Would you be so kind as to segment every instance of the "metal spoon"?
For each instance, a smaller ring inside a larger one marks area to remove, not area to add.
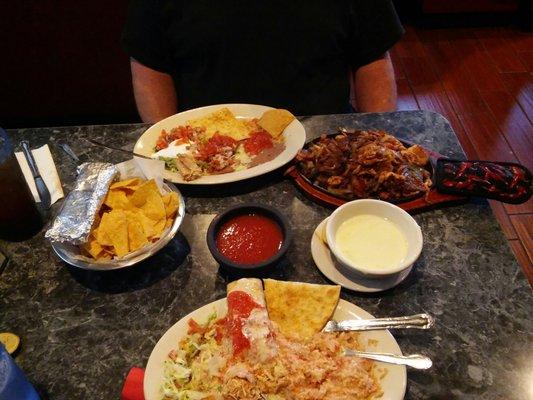
[[[346,356],[354,356],[392,364],[409,366],[416,369],[427,369],[431,368],[432,364],[432,360],[427,357],[422,355],[416,354],[405,356],[401,356],[388,353],[372,353],[359,351],[348,349],[344,349],[342,353]]]

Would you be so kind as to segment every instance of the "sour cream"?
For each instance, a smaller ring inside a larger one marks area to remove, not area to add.
[[[168,147],[160,150],[153,154],[151,157],[157,159],[160,157],[171,158],[175,158],[179,154],[184,154],[189,152],[189,148],[190,144],[189,143],[181,144],[176,144],[176,141],[172,141]]]
[[[360,214],[352,217],[343,222],[338,228],[335,235],[335,244],[338,250],[346,260],[358,266],[380,270],[391,268],[396,266],[405,260],[408,252],[408,243],[405,234],[392,222],[385,218],[369,214]]]

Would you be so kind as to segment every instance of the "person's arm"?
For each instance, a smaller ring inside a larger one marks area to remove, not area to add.
[[[397,91],[393,67],[388,52],[380,58],[366,65],[360,67],[353,72],[354,80],[354,88],[356,104],[356,108],[358,112],[376,112],[395,111],[397,104]]]
[[[139,113],[143,122],[150,123],[155,123],[173,114],[177,113],[177,97],[172,77],[165,73],[157,71],[146,66],[131,58],[130,61],[134,94],[136,104]]]

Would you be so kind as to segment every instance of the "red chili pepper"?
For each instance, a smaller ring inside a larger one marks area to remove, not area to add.
[[[471,163],[463,162],[459,165],[459,166],[458,170],[455,173],[456,178],[461,178],[463,175],[467,170],[470,167]]]
[[[513,173],[513,178],[510,184],[510,187],[513,188],[521,181],[525,178],[524,174],[525,175],[523,170],[514,166],[512,166],[511,169]]]

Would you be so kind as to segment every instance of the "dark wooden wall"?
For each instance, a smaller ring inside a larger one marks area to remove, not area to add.
[[[135,122],[140,120],[135,109],[130,79],[129,62],[127,55],[121,49],[119,40],[126,13],[128,0],[105,1],[101,0],[0,0],[0,125],[5,128]],[[516,8],[518,2],[530,9],[533,0],[477,0],[470,2],[459,0],[393,0],[405,22],[413,15],[420,15],[424,7],[435,12],[468,11],[463,9],[451,10],[450,6],[457,7],[475,3],[477,11],[498,11],[497,20],[502,20],[502,9]],[[455,19],[448,17],[428,20],[427,26],[435,26],[452,23]],[[472,17],[467,14],[466,23],[472,24]],[[414,23],[423,23],[422,19],[415,18]]]
[[[18,127],[130,122],[138,120],[132,93],[128,57],[121,49],[119,40],[127,8],[127,0],[100,1],[34,0],[14,1],[1,0],[0,17],[1,36],[0,47],[0,127]]]

